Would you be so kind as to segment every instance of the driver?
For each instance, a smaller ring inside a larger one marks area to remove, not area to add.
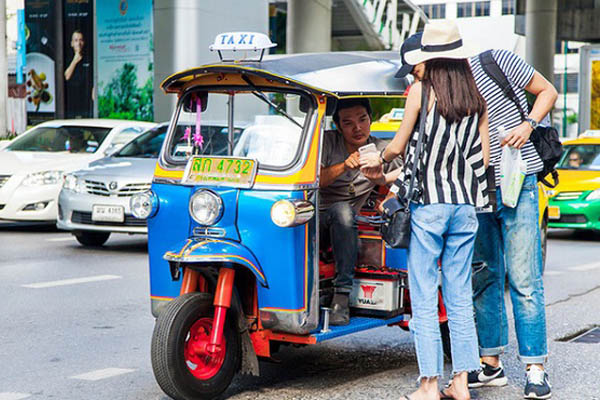
[[[375,144],[378,153],[385,148],[386,143],[380,139],[370,136],[371,108],[368,99],[354,98],[339,100],[333,119],[337,129],[325,132],[324,136],[320,176],[320,201],[319,205],[321,238],[326,243],[331,243],[335,262],[336,274],[334,281],[334,294],[330,319],[331,325],[347,325],[349,321],[349,295],[352,289],[354,270],[357,263],[358,243],[358,230],[354,218],[375,186],[393,182],[401,172],[400,165],[396,160],[375,171],[366,172],[371,178],[369,179],[360,171],[358,148],[371,143]]]
[[[569,154],[568,159],[568,164],[570,168],[576,168],[576,169],[580,168],[581,164],[582,164],[583,160],[579,152],[575,151],[571,151]]]

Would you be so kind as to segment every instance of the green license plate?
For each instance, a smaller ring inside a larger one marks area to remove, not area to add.
[[[254,181],[257,167],[256,161],[252,159],[237,158],[231,157],[211,157],[197,156],[191,158],[188,162],[182,180],[182,184],[201,185],[220,185],[240,187],[251,187]]]

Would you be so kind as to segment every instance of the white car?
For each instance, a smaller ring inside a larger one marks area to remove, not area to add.
[[[91,162],[104,157],[135,136],[157,124],[147,122],[103,119],[76,119],[74,120],[56,120],[42,123],[25,132],[6,144],[1,142],[0,159],[0,220],[27,221],[43,221],[52,222],[57,220],[58,212],[58,196],[62,186],[64,174],[87,167]]]
[[[150,189],[158,156],[168,129],[168,123],[163,123],[147,131],[111,155],[91,163],[87,168],[65,175],[64,185],[59,196],[59,210],[57,224],[58,229],[71,231],[79,242],[85,246],[100,246],[106,242],[112,232],[129,233],[147,233],[147,220],[133,217],[129,204],[132,196]]]

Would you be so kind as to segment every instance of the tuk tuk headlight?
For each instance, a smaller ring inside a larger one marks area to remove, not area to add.
[[[599,200],[600,198],[600,189],[596,189],[587,195],[586,200],[590,201],[591,200]]]
[[[139,219],[146,219],[151,217],[155,215],[158,209],[158,199],[155,193],[150,190],[140,193],[135,195],[131,197],[130,202],[130,207],[131,211],[134,216]]]
[[[222,200],[218,195],[211,191],[207,190],[199,190],[191,196],[189,204],[189,212],[193,219],[198,223],[202,225],[213,225],[219,220],[222,214],[223,206]]]
[[[310,220],[314,215],[314,205],[308,201],[296,199],[286,199],[284,200],[280,200],[274,203],[271,209],[271,216],[272,220],[277,226],[284,227],[291,227],[303,224]]]

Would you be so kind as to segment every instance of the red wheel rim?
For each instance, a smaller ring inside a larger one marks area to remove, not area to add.
[[[184,356],[187,367],[191,374],[196,378],[202,380],[206,380],[215,376],[219,371],[223,365],[226,353],[226,342],[224,336],[220,351],[212,355],[198,355],[194,350],[195,347],[208,343],[212,329],[213,318],[201,318],[193,324],[186,339],[184,351]]]

